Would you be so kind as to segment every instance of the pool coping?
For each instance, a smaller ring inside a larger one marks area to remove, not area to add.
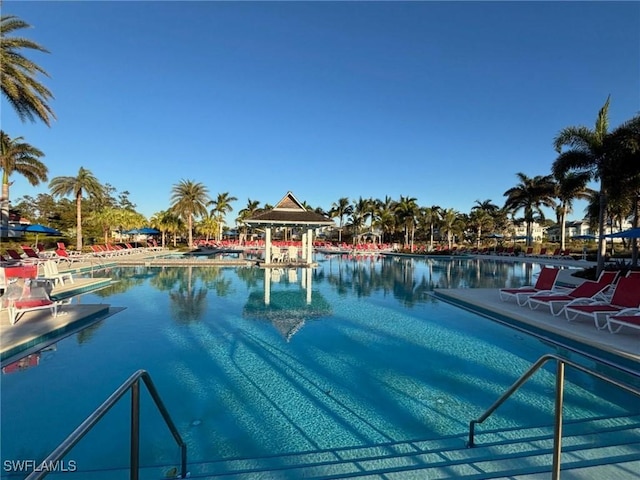
[[[485,288],[483,289],[437,289],[432,292],[434,297],[488,318],[522,328],[555,343],[566,343],[575,349],[584,351],[591,355],[611,360],[632,368],[640,375],[640,336],[636,333],[611,333],[607,330],[598,330],[592,320],[588,321],[569,322],[564,316],[557,317],[542,309],[532,310],[526,306],[522,307],[511,301],[501,302],[498,289]]]

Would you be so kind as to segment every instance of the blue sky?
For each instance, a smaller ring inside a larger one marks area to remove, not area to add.
[[[89,169],[101,182],[130,193],[130,199],[146,217],[169,207],[172,186],[184,179],[204,183],[213,197],[225,191],[238,199],[228,220],[232,222],[249,198],[274,205],[290,189],[299,200],[328,210],[339,197],[359,198],[414,197],[421,206],[437,205],[468,213],[478,199],[504,205],[504,192],[518,183],[516,172],[531,176],[548,174],[556,156],[551,142],[561,128],[571,125],[593,126],[599,109],[611,94],[610,125],[611,129],[640,112],[640,3],[636,2],[120,2],[40,2],[3,0],[3,14],[16,14],[34,27],[23,34],[50,49],[50,54],[28,54],[49,72],[51,79],[42,79],[56,97],[52,104],[57,117],[50,129],[40,123],[22,123],[2,99],[2,127],[11,137],[20,136],[45,152],[50,177],[76,175],[80,166]],[[35,188],[16,175],[10,198],[49,192],[45,184]],[[582,218],[584,205],[578,202],[573,217]]]

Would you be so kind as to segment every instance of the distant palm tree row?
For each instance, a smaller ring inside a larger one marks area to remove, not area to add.
[[[504,192],[505,201],[501,208],[490,200],[477,201],[468,214],[436,205],[419,206],[415,197],[401,195],[399,199],[338,198],[326,211],[319,206],[313,210],[338,220],[338,241],[342,241],[345,230],[353,239],[364,233],[380,232],[386,241],[398,238],[412,249],[417,238],[427,240],[432,248],[436,237],[451,247],[454,241],[464,239],[480,243],[483,234],[490,232],[508,233],[514,224],[526,224],[527,241],[531,242],[532,223],[545,221],[544,208],[555,208],[564,249],[564,226],[575,199],[589,199],[587,218],[597,218],[597,231],[603,232],[606,221],[614,223],[629,219],[637,226],[640,197],[640,114],[609,132],[608,112],[610,101],[608,97],[599,112],[593,129],[581,126],[572,126],[562,129],[553,141],[557,156],[550,175],[530,177],[520,171],[516,175],[518,183]],[[48,76],[47,72],[24,56],[24,50],[47,52],[45,48],[32,41],[11,35],[30,26],[15,16],[6,15],[1,18],[0,56],[2,93],[22,121],[40,120],[49,126],[55,116],[49,104],[53,94],[37,80],[38,75]],[[212,200],[206,185],[191,179],[181,181],[172,188],[169,208],[152,216],[150,223],[163,232],[163,244],[167,233],[173,236],[174,245],[178,235],[187,234],[189,246],[193,246],[193,234],[221,239],[226,215],[233,211],[232,203],[238,200],[226,191]],[[53,197],[71,196],[75,199],[77,248],[83,245],[82,199],[85,195],[93,206],[89,220],[99,225],[106,238],[109,228],[146,222],[130,202],[119,208],[108,193],[109,186],[101,184],[88,169],[81,167],[77,176],[56,177],[48,184]],[[0,165],[2,169],[2,222],[5,227],[8,219],[10,176],[21,174],[34,186],[47,180],[48,167],[40,160],[45,154],[19,136],[12,137],[0,130]],[[270,206],[248,198],[246,206],[239,211],[236,223],[248,234],[243,220]],[[601,237],[598,252],[598,270],[604,267],[604,243]],[[597,193],[587,187],[592,180],[600,183]],[[633,242],[633,256],[637,263],[637,243]]]

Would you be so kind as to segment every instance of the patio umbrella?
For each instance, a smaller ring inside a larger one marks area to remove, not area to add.
[[[35,233],[36,235],[35,244],[37,248],[38,242],[38,235],[40,234],[52,236],[58,236],[63,235],[59,231],[53,228],[44,225],[38,224],[31,224],[24,227],[23,231],[26,232]]]
[[[38,235],[41,234],[45,235],[58,236],[63,235],[58,230],[41,224],[29,224],[27,225],[21,225],[9,226],[7,230],[15,232],[34,233],[36,234],[36,239],[35,243],[38,244]],[[2,229],[3,233],[7,231],[3,227]]]
[[[627,239],[640,238],[640,228],[632,228],[630,229],[610,234],[605,235],[605,237],[610,238],[625,238]]]
[[[589,234],[584,234],[580,235],[576,235],[569,238],[572,240],[596,240],[597,238],[597,236]]]
[[[122,232],[123,234],[132,235],[154,235],[162,233],[158,230],[153,228],[147,227],[143,227],[145,228],[134,229]]]

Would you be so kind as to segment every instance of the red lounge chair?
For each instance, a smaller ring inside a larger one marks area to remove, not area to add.
[[[565,294],[558,292],[543,292],[537,293],[528,297],[526,302],[533,311],[543,304],[549,307],[551,313],[556,316],[560,315],[567,304],[578,298],[595,298],[608,288],[609,284],[590,281],[585,281],[580,285]]]
[[[612,333],[618,333],[622,328],[626,327],[640,331],[640,309],[626,309],[616,314],[607,316],[607,324],[608,330]],[[614,330],[614,325],[616,326]]]
[[[88,258],[84,255],[70,255],[68,250],[58,248],[55,252],[59,259],[59,260],[63,261],[72,262],[80,262],[85,260]]]
[[[27,257],[29,259],[33,259],[34,262],[40,264],[44,263],[48,259],[40,256],[33,248],[29,246],[23,245],[21,248]]]
[[[16,323],[20,316],[25,312],[46,309],[50,309],[53,317],[57,316],[57,303],[51,300],[47,291],[46,286],[47,282],[43,280],[37,281],[37,265],[27,265],[29,266],[11,267],[5,269],[5,275],[8,281],[8,285],[4,293],[0,298],[3,307],[7,308],[11,325]]]
[[[540,273],[535,285],[531,286],[525,286],[518,288],[503,288],[499,290],[500,299],[504,301],[514,298],[520,307],[525,305],[529,296],[545,291],[549,291],[554,290],[555,282],[559,273],[559,268],[543,267]]]
[[[613,315],[621,313],[625,310],[631,308],[635,309],[640,308],[640,276],[619,278],[610,301],[608,302],[590,299],[577,299],[566,305],[564,311],[568,321],[572,321],[582,316],[593,319],[597,328],[600,329],[606,328],[607,324],[606,319],[607,315]]]

